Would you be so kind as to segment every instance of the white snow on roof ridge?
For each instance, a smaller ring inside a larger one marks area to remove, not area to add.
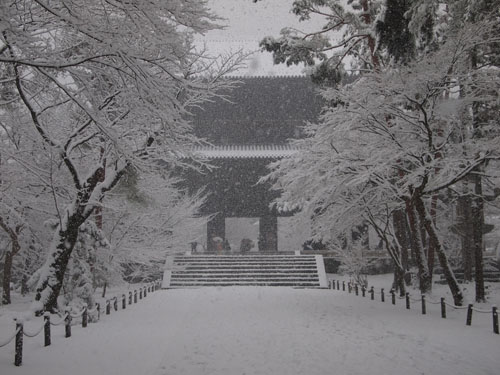
[[[210,146],[195,146],[193,149],[193,153],[209,159],[231,158],[232,159],[259,158],[278,158],[289,157],[295,154],[299,151],[299,148],[286,144],[279,145],[275,144],[271,144],[267,145],[232,145]]]

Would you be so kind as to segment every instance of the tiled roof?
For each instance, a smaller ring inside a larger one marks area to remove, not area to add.
[[[299,151],[298,148],[295,148],[289,145],[227,145],[223,146],[196,146],[192,152],[208,159],[237,159],[260,158],[268,158],[272,159],[289,157]]]

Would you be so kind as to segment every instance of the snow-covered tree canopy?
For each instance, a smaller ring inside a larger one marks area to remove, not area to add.
[[[10,81],[16,79],[16,89],[33,118],[35,126],[47,144],[59,148],[69,169],[74,170],[69,164],[83,156],[98,161],[105,158],[110,165],[122,156],[131,161],[148,156],[173,160],[174,151],[192,139],[189,133],[189,127],[181,117],[186,107],[197,102],[211,83],[185,79],[189,74],[198,73],[196,63],[199,56],[190,44],[193,32],[202,32],[214,27],[210,14],[201,4],[181,1],[123,2],[78,1],[7,1],[2,4],[3,19],[0,62],[11,72]],[[75,184],[80,185],[85,177],[74,174]]]
[[[324,19],[324,23],[315,32],[306,32],[293,28],[284,28],[279,38],[270,36],[263,39],[260,44],[263,50],[273,53],[275,63],[297,64],[303,62],[310,66],[318,65],[313,75],[318,81],[327,80],[331,83],[339,83],[338,71],[347,63],[357,70],[377,68],[381,65],[380,54],[377,48],[377,34],[376,29],[377,21],[384,9],[382,5],[383,1],[371,1],[365,0],[353,1],[325,0],[294,0],[291,11],[302,21],[308,20],[313,16],[318,16]]]
[[[68,260],[78,235],[78,229],[100,204],[105,193],[112,189],[130,166],[140,169],[166,168],[178,163],[177,153],[197,141],[184,117],[190,106],[197,105],[211,96],[219,85],[228,85],[227,81],[218,81],[219,77],[233,67],[234,59],[204,61],[203,56],[192,47],[193,35],[216,27],[216,17],[209,12],[204,1],[196,2],[176,0],[126,1],[71,0],[66,1],[30,0],[7,0],[0,5],[0,68],[3,80],[8,87],[2,94],[3,109],[29,116],[28,126],[34,129],[50,155],[55,155],[53,168],[64,168],[71,185],[65,187],[65,198],[57,204],[59,222],[47,262],[41,276],[36,299],[42,303],[35,310],[54,308]],[[193,78],[203,72],[203,78]]]
[[[498,64],[498,15],[486,13],[472,21],[463,20],[461,13],[454,9],[454,22],[448,21],[447,28],[441,28],[442,34],[434,47],[401,64],[374,67],[372,71],[363,73],[354,83],[341,87],[324,89],[323,94],[328,104],[319,123],[306,125],[307,138],[296,142],[296,146],[305,151],[295,157],[274,163],[269,178],[276,179],[275,187],[284,192],[277,205],[300,204],[303,208],[302,215],[312,218],[316,239],[335,241],[347,235],[358,222],[370,222],[380,236],[389,235],[388,248],[396,241],[390,218],[397,210],[407,210],[414,233],[418,234],[417,221],[426,228],[430,243],[438,248],[437,253],[444,269],[448,267],[432,220],[426,215],[426,199],[436,199],[439,192],[456,188],[456,184],[471,176],[482,176],[481,171],[490,161],[499,159],[500,132],[499,111],[500,74]],[[422,268],[421,273],[429,273],[424,264],[424,252],[420,250]],[[456,304],[462,301],[457,287],[454,292]],[[429,2],[418,2],[422,7]]]

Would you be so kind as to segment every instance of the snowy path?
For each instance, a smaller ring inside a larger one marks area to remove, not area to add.
[[[437,316],[421,316],[416,312],[407,312],[400,308],[340,292],[325,290],[297,290],[282,288],[209,288],[194,290],[169,290],[150,294],[147,300],[109,316],[85,329],[74,327],[72,339],[64,339],[62,329],[53,335],[53,346],[42,348],[42,336],[27,340],[23,367],[13,367],[13,349],[3,348],[0,352],[0,374],[5,375],[63,375],[115,375],[239,375],[265,374],[269,375],[384,374],[500,374],[500,337],[484,330],[466,326],[456,321],[443,321]]]

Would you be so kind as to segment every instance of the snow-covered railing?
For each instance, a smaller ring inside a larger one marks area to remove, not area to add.
[[[441,317],[445,319],[447,316],[446,306],[456,310],[467,309],[466,324],[467,326],[471,326],[472,322],[472,317],[473,311],[485,314],[492,314],[493,327],[493,331],[495,334],[499,334],[499,327],[497,306],[493,305],[490,309],[479,309],[474,307],[472,303],[465,306],[458,306],[446,302],[444,297],[440,298],[440,301],[433,301],[427,298],[425,294],[423,294],[418,298],[413,298],[410,293],[406,293],[405,296],[399,297],[399,299],[405,299],[407,309],[411,309],[411,302],[415,302],[420,303],[422,315],[427,315],[427,303],[435,305],[440,305],[441,309]],[[347,282],[347,292],[350,293],[354,292],[357,297],[361,288],[362,297],[366,297],[366,292],[370,293],[371,300],[374,300],[376,291],[373,286],[368,290],[365,286],[360,286],[355,283]],[[339,280],[331,280],[329,284],[330,289],[346,291],[346,281],[342,281],[341,285]],[[396,305],[396,293],[394,289],[390,290],[392,304]],[[385,302],[385,297],[384,288],[381,288],[379,293],[381,302]]]
[[[51,326],[58,326],[64,324],[65,328],[65,338],[71,337],[71,328],[73,319],[81,318],[81,324],[83,328],[87,327],[89,320],[89,316],[95,317],[92,321],[96,322],[100,320],[101,305],[97,302],[91,310],[85,304],[81,311],[75,313],[68,309],[55,321],[51,319],[52,314],[46,312],[43,316],[40,327],[32,332],[25,329],[23,319],[15,319],[15,332],[5,340],[0,342],[0,348],[4,347],[15,340],[15,357],[14,362],[15,366],[21,366],[23,355],[23,337],[25,336],[30,338],[38,336],[43,330],[44,334],[44,346],[51,346]],[[128,300],[128,304],[131,305],[138,302],[138,294],[141,301],[149,293],[159,290],[161,286],[161,279],[141,286],[138,290],[129,291]],[[106,315],[111,315],[111,303],[113,303],[113,309],[118,312],[118,302],[119,298],[116,296],[105,301],[105,307]],[[126,309],[127,303],[127,295],[121,294],[122,310]]]

